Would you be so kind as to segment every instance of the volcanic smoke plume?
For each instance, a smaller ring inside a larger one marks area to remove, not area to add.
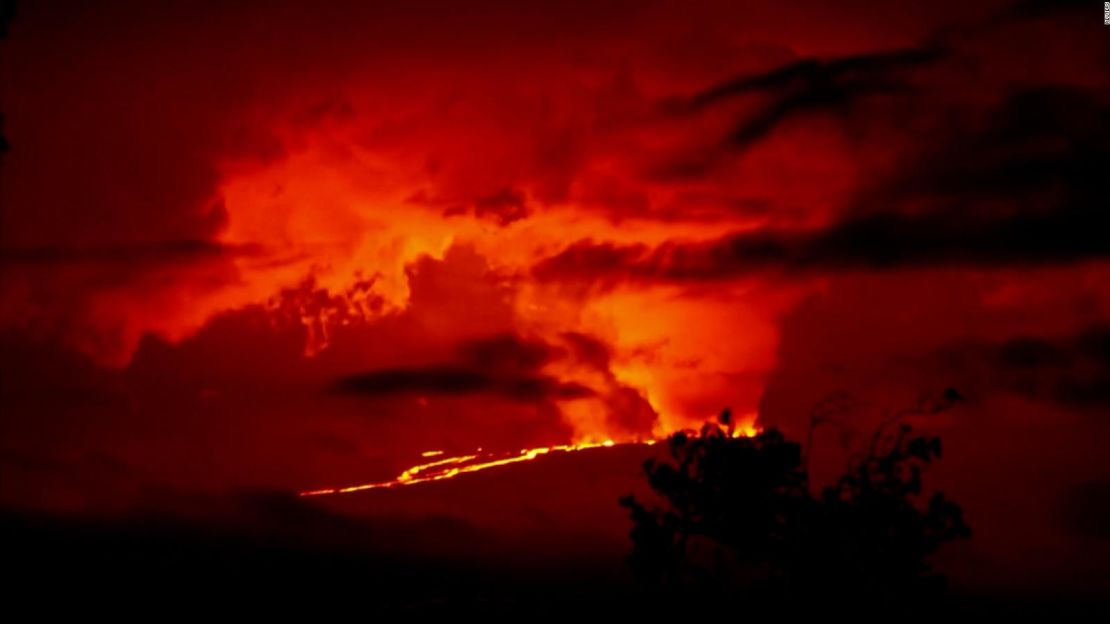
[[[510,2],[505,0],[152,2],[42,0],[0,4],[0,506],[17,514],[134,520],[150,514],[226,526],[266,496],[411,480],[417,485],[342,497],[302,497],[281,513],[326,509],[340,518],[387,515],[425,544],[432,518],[520,544],[551,530],[553,543],[623,548],[627,526],[614,500],[636,481],[647,443],[704,423],[729,406],[742,433],[775,428],[802,440],[814,406],[830,396],[852,396],[852,407],[813,440],[815,468],[837,466],[880,415],[950,386],[966,397],[960,408],[913,423],[945,439],[945,458],[930,476],[965,507],[977,535],[943,564],[960,587],[1107,590],[1106,445],[1110,440],[1110,230],[1103,183],[1110,156],[1110,38],[1091,3],[1020,0],[941,2]],[[464,469],[441,480],[417,466]]]

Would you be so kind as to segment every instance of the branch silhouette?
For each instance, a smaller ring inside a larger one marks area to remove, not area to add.
[[[811,492],[807,452],[774,428],[752,437],[734,437],[730,411],[723,411],[718,423],[705,425],[698,434],[677,433],[669,438],[669,461],[645,461],[646,478],[661,504],[650,505],[629,494],[619,501],[631,513],[633,549],[627,560],[639,579],[651,588],[701,599],[746,598],[750,604],[787,605],[843,604],[854,595],[870,608],[905,605],[937,597],[945,586],[945,578],[931,568],[927,559],[948,541],[971,536],[959,506],[939,491],[926,496],[922,480],[924,468],[941,457],[942,443],[938,437],[916,435],[903,417],[945,411],[962,398],[951,388],[937,397],[927,397],[907,409],[885,413],[864,454],[853,456],[840,478],[818,492]],[[812,444],[812,430],[825,423],[828,411],[844,411],[847,398],[839,396],[812,411],[808,444]]]

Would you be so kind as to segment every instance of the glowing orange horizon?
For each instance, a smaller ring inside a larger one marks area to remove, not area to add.
[[[507,453],[483,452],[480,448],[473,454],[449,457],[409,467],[392,480],[335,488],[326,488],[298,492],[301,497],[341,494],[377,489],[383,489],[449,479],[463,474],[477,472],[497,467],[536,459],[554,452],[570,452],[619,446],[642,445],[650,447],[661,440],[655,439],[625,442],[619,442],[610,439],[600,442],[591,442],[522,449],[517,454]],[[751,437],[759,433],[760,428],[753,423],[742,424],[732,431],[732,437]],[[444,451],[424,451],[421,457],[440,456]]]

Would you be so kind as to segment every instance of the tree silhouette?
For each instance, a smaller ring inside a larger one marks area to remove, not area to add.
[[[936,398],[921,402],[909,409],[885,415],[864,452],[853,457],[844,473],[831,485],[811,493],[807,459],[800,446],[772,428],[753,437],[735,437],[728,409],[717,424],[706,424],[698,434],[677,433],[669,438],[670,461],[644,463],[648,482],[662,503],[651,507],[630,495],[620,499],[632,518],[630,565],[642,581],[655,588],[676,592],[684,598],[715,599],[747,598],[750,604],[815,606],[856,604],[862,608],[887,608],[937,596],[945,580],[931,569],[926,559],[947,541],[971,535],[958,506],[939,492],[924,497],[921,471],[942,454],[940,438],[916,435],[901,419],[910,414],[932,413],[945,409],[961,398],[953,389]],[[815,410],[810,423],[811,430],[828,422],[822,410]]]

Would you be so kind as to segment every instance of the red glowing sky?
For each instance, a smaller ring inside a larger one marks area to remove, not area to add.
[[[1110,247],[1098,166],[1110,146],[1110,42],[1095,13],[1037,2],[600,2],[241,2],[235,3],[25,2],[3,44],[3,133],[12,147],[0,163],[1,504],[78,511],[125,508],[154,491],[221,493],[247,489],[296,490],[389,478],[425,450],[466,451],[653,437],[704,421],[726,405],[746,420],[799,432],[812,405],[834,391],[850,392],[868,406],[902,406],[922,392],[954,385],[970,400],[960,411],[929,423],[949,445],[937,478],[968,505],[982,557],[1006,557],[1021,542],[1050,570],[1076,569],[1077,553],[1104,541],[1110,474],[1101,446],[1110,439]]]

